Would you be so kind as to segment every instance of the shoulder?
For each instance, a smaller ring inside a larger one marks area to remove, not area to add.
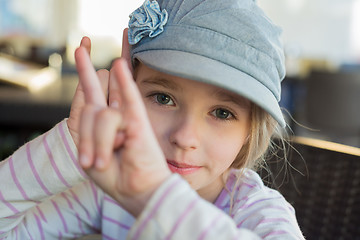
[[[231,171],[227,182],[230,196],[230,206],[228,210],[230,214],[236,223],[238,228],[246,228],[257,232],[261,236],[268,234],[278,232],[301,236],[301,235],[295,215],[294,209],[284,198],[281,193],[264,185],[263,181],[257,173],[251,170],[247,169],[242,171],[236,170]]]
[[[230,174],[227,182],[227,186],[232,196],[235,209],[236,208],[244,208],[246,205],[247,209],[253,205],[279,205],[283,205],[285,204],[288,208],[292,209],[292,207],[278,191],[265,186],[262,180],[258,174],[254,171],[249,169],[243,170],[232,170]]]

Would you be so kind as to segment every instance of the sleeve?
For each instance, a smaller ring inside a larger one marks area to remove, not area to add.
[[[100,203],[101,196],[94,185],[88,181],[86,175],[82,170],[77,161],[77,150],[67,127],[66,119],[49,131],[21,147],[11,156],[0,163],[0,174],[1,178],[0,189],[0,239],[50,239],[72,237],[87,232],[94,232],[98,227],[99,223],[95,223],[92,219],[96,219],[95,215],[99,215]],[[80,200],[87,199],[87,201]]]
[[[163,184],[156,192],[130,231],[128,239],[227,239],[304,239],[295,219],[294,215],[287,206],[285,200],[279,200],[280,194],[267,198],[261,195],[261,199],[257,199],[250,196],[244,196],[244,202],[238,204],[236,209],[229,215],[214,205],[203,199],[189,186],[187,182],[177,175],[173,175],[170,180]],[[241,211],[246,208],[249,211]]]
[[[260,239],[256,234],[244,228],[238,229],[233,219],[215,206],[200,197],[179,175],[173,174],[171,178],[167,181],[157,190],[136,222],[131,229],[127,239],[204,239],[247,239],[251,240]]]
[[[269,240],[272,239],[285,239],[304,239],[303,235],[297,222],[294,209],[279,192],[264,185],[259,175],[251,170],[244,174],[247,175],[246,179],[236,189],[234,205],[231,214],[238,228],[244,228],[249,229],[257,234],[260,238]]]

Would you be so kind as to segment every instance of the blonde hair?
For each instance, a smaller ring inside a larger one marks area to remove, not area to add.
[[[273,143],[272,139],[275,137],[279,139],[283,146],[286,141],[285,140],[284,131],[272,116],[264,110],[253,103],[251,103],[250,132],[247,140],[234,161],[230,167],[242,170],[237,175],[236,183],[231,192],[226,186],[226,182],[229,171],[223,177],[225,188],[230,193],[230,204],[229,213],[231,213],[234,202],[234,195],[236,191],[236,186],[238,186],[245,169],[251,169],[256,171],[264,167],[266,168],[266,156],[269,154],[276,154],[277,148],[278,146]]]
[[[264,110],[256,105],[252,103],[251,110],[251,120],[250,130],[248,138],[246,142],[240,151],[238,155],[230,167],[237,169],[252,169],[256,171],[264,165],[267,153],[274,150],[274,146],[272,144],[272,139],[275,135],[278,138],[282,138],[284,133],[274,118]]]

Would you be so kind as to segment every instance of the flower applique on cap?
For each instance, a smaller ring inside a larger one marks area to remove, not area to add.
[[[164,8],[161,12],[158,2],[156,0],[150,1],[152,0],[145,0],[142,6],[137,9],[132,13],[130,15],[128,37],[129,44],[133,45],[137,43],[144,37],[148,36],[152,38],[160,34],[164,31],[164,26],[167,22],[168,18],[168,13]]]

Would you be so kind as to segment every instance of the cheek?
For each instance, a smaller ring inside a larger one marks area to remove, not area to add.
[[[167,123],[168,125],[170,122],[172,122],[167,119],[165,114],[161,114],[161,112],[156,111],[152,111],[151,108],[147,108],[148,116],[154,132],[159,143],[161,144],[166,136],[166,129],[168,129]]]
[[[224,169],[225,168],[227,169],[233,162],[237,156],[241,149],[245,141],[245,136],[242,136],[245,134],[233,134],[233,131],[232,133],[226,134],[224,133],[215,137],[211,140],[211,144],[208,145],[208,151],[209,155],[213,158],[217,165],[222,165]]]

